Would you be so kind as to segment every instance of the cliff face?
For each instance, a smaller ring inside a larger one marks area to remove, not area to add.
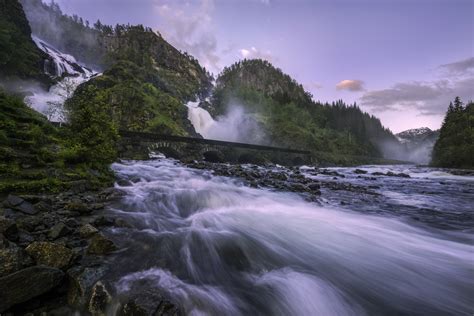
[[[21,4],[16,0],[0,0],[0,76],[9,77],[17,77],[23,79],[34,79],[47,80],[43,73],[43,66],[47,56],[37,48],[31,37],[31,29]]]

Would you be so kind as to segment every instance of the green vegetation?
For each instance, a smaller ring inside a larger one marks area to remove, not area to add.
[[[45,80],[43,73],[43,62],[46,57],[36,46],[31,37],[31,30],[21,5],[15,0],[0,0],[0,76],[11,77],[18,77],[23,79],[28,78],[40,79]]]
[[[433,149],[432,162],[433,166],[453,168],[465,168],[474,169],[474,104],[471,100],[465,107],[459,97],[456,97],[453,105],[452,101],[449,106],[441,128],[439,137]]]
[[[363,112],[355,104],[350,106],[340,101],[330,104],[324,104],[312,101],[312,95],[304,90],[302,86],[279,69],[273,67],[269,62],[261,60],[244,60],[226,68],[218,78],[213,98],[211,111],[213,115],[224,114],[227,110],[227,106],[234,101],[243,104],[247,111],[255,116],[269,137],[272,145],[292,147],[323,151],[340,155],[350,155],[383,156],[377,145],[383,142],[390,142],[397,143],[396,139],[390,131],[384,128],[378,119]]]
[[[28,193],[35,192],[54,192],[61,191],[81,184],[93,189],[110,183],[112,176],[107,166],[80,152],[76,151],[78,144],[71,136],[74,132],[67,129],[58,130],[42,116],[25,105],[20,98],[12,96],[0,91],[0,172],[2,176],[0,182],[0,194],[12,192]]]

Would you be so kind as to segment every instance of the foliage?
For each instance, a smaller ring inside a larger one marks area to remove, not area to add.
[[[26,106],[20,98],[12,96],[0,91],[0,194],[12,192],[58,192],[73,186],[76,180],[86,181],[91,189],[111,183],[112,175],[107,165],[91,159],[95,158],[88,155],[83,151],[76,151],[79,146],[76,139],[72,138],[73,132],[66,129],[59,130],[54,127],[43,116]]]
[[[256,116],[269,137],[272,145],[295,147],[312,150],[322,150],[339,154],[382,156],[381,150],[377,146],[379,142],[389,142],[398,143],[395,137],[388,129],[384,128],[377,118],[361,111],[357,105],[347,105],[341,101],[323,104],[312,100],[312,95],[304,90],[302,86],[279,69],[273,67],[269,62],[261,60],[243,60],[225,69],[217,80],[212,102],[213,107],[211,111],[214,116],[224,114],[227,110],[227,106],[235,101],[244,105],[247,111]]]
[[[460,98],[456,97],[453,105],[452,101],[449,106],[441,128],[439,137],[433,149],[432,161],[432,165],[440,167],[459,168],[465,168],[474,169],[474,103],[471,101],[464,107]]]
[[[0,75],[7,76],[17,76],[21,78],[37,78],[42,77],[44,54],[39,50],[31,39],[31,30],[21,6],[17,0],[0,0]]]

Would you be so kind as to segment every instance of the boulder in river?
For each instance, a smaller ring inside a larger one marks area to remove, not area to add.
[[[66,235],[70,233],[71,231],[64,223],[60,222],[52,227],[48,233],[48,237],[52,240],[53,240]]]
[[[40,295],[45,294],[59,285],[63,279],[64,274],[61,270],[54,268],[42,266],[34,266],[16,272],[0,278],[0,312],[4,312],[11,307],[17,304],[25,302]]]
[[[73,255],[72,250],[62,245],[50,242],[34,242],[26,248],[26,252],[39,264],[61,269],[68,267],[71,262]]]
[[[90,224],[85,224],[79,228],[79,233],[81,237],[86,238],[90,237],[97,233],[98,233],[98,229],[96,228]]]

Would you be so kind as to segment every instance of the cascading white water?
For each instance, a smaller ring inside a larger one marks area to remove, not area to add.
[[[199,101],[197,102],[187,102],[188,112],[188,118],[191,122],[197,132],[205,138],[210,139],[235,142],[265,144],[265,135],[253,116],[245,111],[243,106],[233,103],[229,105],[228,112],[224,115],[220,116],[216,119],[213,119],[209,112],[199,106]]]
[[[136,284],[146,280],[179,303],[188,315],[467,315],[473,311],[473,246],[433,230],[409,225],[391,217],[373,216],[307,202],[296,194],[246,187],[237,180],[214,176],[209,171],[189,169],[172,160],[161,159],[152,161],[116,163],[112,167],[119,177],[136,181],[132,186],[120,188],[126,192],[124,199],[116,209],[116,215],[127,217],[134,227],[115,230],[114,234],[123,249],[114,261],[114,266],[123,267],[122,276],[115,284],[119,293],[127,292]]]
[[[79,65],[73,56],[62,53],[47,43],[33,35],[33,40],[40,49],[50,56],[53,63],[50,67],[45,64],[45,72],[54,77],[64,78],[47,91],[37,86],[31,87],[31,94],[25,98],[25,102],[37,111],[44,114],[52,121],[62,122],[66,120],[66,116],[63,107],[65,100],[70,97],[78,86],[83,83],[98,75],[98,73],[86,67]],[[54,69],[52,74],[49,68]]]

